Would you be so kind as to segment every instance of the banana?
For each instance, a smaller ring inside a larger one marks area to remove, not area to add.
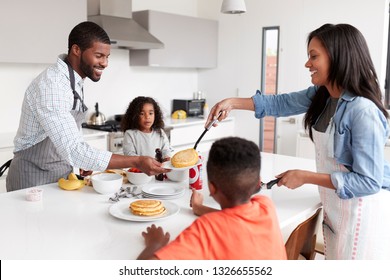
[[[68,180],[78,180],[78,179],[75,173],[74,174],[73,172],[68,175]]]
[[[75,179],[67,180],[63,178],[61,178],[58,180],[58,184],[61,189],[68,190],[77,190],[82,188],[83,186],[84,188],[84,181],[82,180],[77,180],[79,179],[73,180]]]

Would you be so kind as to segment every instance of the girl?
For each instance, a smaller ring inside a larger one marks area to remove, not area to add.
[[[124,133],[124,137],[123,150],[125,155],[140,156],[148,156],[155,157],[156,149],[161,149],[163,160],[165,161],[170,159],[171,150],[168,138],[163,129],[164,125],[163,116],[160,107],[154,99],[149,97],[139,96],[134,99],[129,105],[125,114],[121,122],[121,128]]]

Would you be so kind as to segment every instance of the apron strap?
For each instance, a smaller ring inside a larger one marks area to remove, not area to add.
[[[77,99],[79,99],[81,103],[82,107],[82,111],[85,112],[89,109],[88,108],[84,103],[83,99],[80,96],[75,89],[75,79],[73,70],[67,58],[65,58],[64,62],[67,64],[69,73],[70,81],[71,88],[74,96],[74,101],[72,110],[74,110],[76,109]],[[83,93],[83,88],[82,91]]]
[[[0,167],[0,178],[4,173],[9,167],[11,163],[12,159],[9,160]]]

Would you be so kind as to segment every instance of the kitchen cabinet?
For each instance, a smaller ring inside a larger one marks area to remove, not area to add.
[[[94,130],[82,128],[84,140],[85,140],[89,145],[97,149],[102,150],[108,150],[108,132]]]
[[[185,16],[149,10],[133,12],[132,18],[150,32],[154,36],[164,43],[164,49],[138,50],[130,50],[130,66],[149,66],[172,67],[195,68],[215,68],[217,64],[218,30],[218,22],[214,20]]]
[[[197,118],[190,118],[182,120],[171,120],[170,123],[166,123],[166,127],[170,129],[169,135],[170,141],[172,148],[176,151],[188,148],[192,148],[197,140],[203,132],[205,128],[204,129],[205,120]],[[234,118],[228,118],[219,123],[217,127],[212,127],[204,136],[198,145],[197,150],[201,153],[207,152],[210,149],[213,142],[221,138],[235,135],[234,124]]]
[[[77,24],[87,19],[87,0],[36,0],[32,1],[18,0],[8,1],[0,0],[0,38],[3,38],[2,47],[0,54],[0,62],[35,63],[55,63],[57,56],[61,53],[67,53],[68,36],[72,28]]]

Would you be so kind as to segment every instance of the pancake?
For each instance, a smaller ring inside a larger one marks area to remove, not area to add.
[[[178,152],[172,157],[171,162],[173,167],[179,168],[191,166],[195,165],[198,161],[199,160],[199,156],[196,150],[192,148],[184,150]]]
[[[139,200],[132,202],[129,207],[131,212],[135,215],[144,216],[153,216],[162,214],[166,212],[166,209],[161,201],[157,200]]]

